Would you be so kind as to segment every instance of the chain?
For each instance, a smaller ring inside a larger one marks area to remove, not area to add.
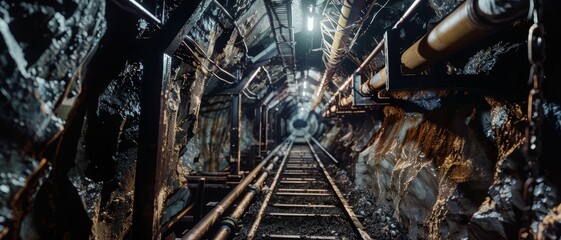
[[[538,159],[541,154],[541,149],[542,145],[541,138],[541,125],[543,121],[543,99],[542,84],[544,76],[544,68],[543,63],[546,57],[545,48],[545,31],[542,22],[542,0],[530,0],[529,16],[533,21],[533,25],[529,28],[528,39],[528,58],[531,65],[528,83],[532,88],[529,93],[528,100],[528,125],[525,133],[526,141],[524,149],[524,153],[529,167],[529,176],[525,183],[524,192],[524,198],[529,205],[525,210],[526,227],[520,230],[520,239],[533,239],[533,235],[530,226],[532,220],[531,211],[531,207],[533,203],[533,188],[538,177]]]

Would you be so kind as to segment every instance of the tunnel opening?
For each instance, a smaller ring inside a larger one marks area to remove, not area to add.
[[[301,129],[307,127],[308,125],[307,121],[301,119],[297,119],[297,120],[293,122],[293,127],[296,129]]]
[[[367,0],[292,0],[288,1],[200,0],[103,1],[65,0],[30,3],[0,0],[0,165],[0,239],[245,239],[254,233],[256,238],[367,239],[546,239],[561,236],[561,178],[556,173],[561,147],[561,69],[561,30],[558,26],[560,1],[440,0],[401,0],[382,2]]]

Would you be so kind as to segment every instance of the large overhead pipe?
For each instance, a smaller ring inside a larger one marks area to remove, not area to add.
[[[311,106],[311,109],[315,108],[321,101],[324,87],[327,85],[327,81],[333,77],[336,68],[344,58],[340,56],[345,53],[349,43],[349,36],[351,32],[350,26],[355,23],[364,4],[365,0],[345,0],[341,7],[341,13],[338,20],[337,29],[334,35],[326,65],[326,69],[321,79],[315,94],[315,99]]]
[[[364,69],[374,58],[377,55],[381,52],[384,47],[384,40],[382,39],[378,44],[372,51],[363,61],[350,77],[340,86],[338,90],[331,98],[326,105],[327,109],[333,103],[338,95],[350,84],[353,79],[353,75],[360,74]],[[409,21],[409,19],[414,15],[415,11],[420,5],[423,0],[415,0],[406,11],[394,25],[391,29],[394,29],[400,26],[405,22]],[[352,99],[353,98],[349,97],[344,99],[346,102],[341,105],[349,105],[352,103]]]
[[[499,0],[467,0],[458,7],[450,14],[445,18],[433,29],[416,42],[401,55],[402,69],[407,73],[411,73],[418,72],[435,63],[442,61],[459,50],[476,42],[481,40],[489,34],[499,29],[507,23],[527,13],[528,1],[524,0],[513,0],[509,1]],[[373,78],[366,82],[361,87],[361,92],[366,95],[372,94],[373,92],[381,89],[386,85],[387,77],[387,71],[384,67]]]
[[[222,215],[235,201],[246,189],[248,186],[262,170],[265,165],[276,155],[275,153],[283,146],[287,143],[285,141],[285,144],[281,144],[278,146],[241,181],[227,196],[223,199],[202,219],[188,232],[180,239],[185,240],[197,240],[202,238],[205,234]]]

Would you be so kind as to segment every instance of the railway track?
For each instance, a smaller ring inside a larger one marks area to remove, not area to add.
[[[371,239],[358,219],[317,155],[313,147],[308,139],[297,139],[287,155],[280,164],[274,178],[252,225],[247,234],[247,239]]]

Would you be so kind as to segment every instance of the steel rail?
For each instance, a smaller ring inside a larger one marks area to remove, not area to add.
[[[247,192],[243,199],[239,201],[238,205],[230,215],[230,216],[224,219],[222,225],[215,235],[213,239],[218,240],[223,240],[228,238],[230,234],[236,230],[237,226],[237,222],[243,215],[251,204],[253,199],[262,189],[263,185],[268,177],[270,173],[273,169],[276,162],[279,160],[277,156],[276,159],[267,166],[266,171],[263,171],[259,178],[255,183],[251,185],[250,191]],[[292,147],[294,141],[291,141],[285,151],[285,160]],[[282,170],[280,167],[278,171]]]
[[[337,164],[340,162],[333,156],[322,146],[320,142],[315,139],[314,137],[310,137],[311,140],[326,154],[331,160]]]
[[[289,150],[284,156],[282,161],[275,176],[271,185],[269,191],[266,196],[262,203],[255,220],[249,232],[248,231],[247,239],[250,240],[254,239],[255,235],[260,224],[262,220],[266,207],[267,207],[272,195],[276,188],[278,184],[280,176],[282,172],[287,159],[290,154]],[[292,147],[292,145],[290,145],[290,150]]]
[[[205,234],[222,215],[235,201],[248,186],[250,182],[254,180],[258,173],[262,171],[263,168],[284,145],[289,142],[285,142],[279,145],[259,164],[222,200],[200,221],[189,231],[180,239],[185,240],[194,240],[201,239]]]
[[[325,176],[329,182],[332,189],[335,193],[342,205],[343,205],[344,211],[347,216],[351,221],[361,239],[368,240],[372,238],[369,235],[365,230],[362,224],[354,213],[351,207],[337,186],[336,183],[330,175],[325,167],[317,155],[315,151],[308,138],[306,138],[306,141],[311,150],[314,157],[319,166],[322,170]]]

